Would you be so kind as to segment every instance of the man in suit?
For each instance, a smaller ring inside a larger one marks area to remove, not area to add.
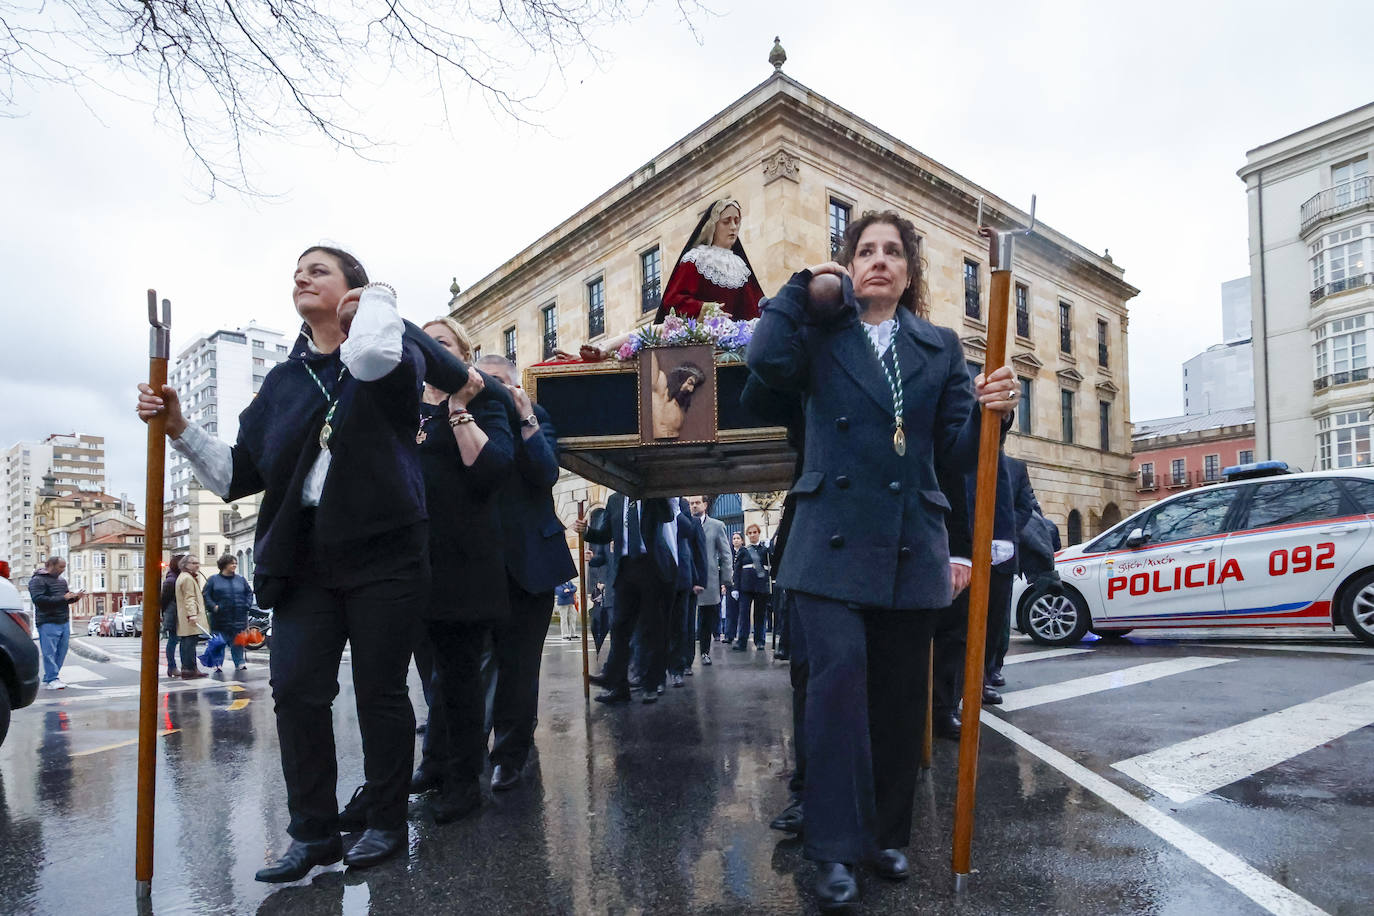
[[[688,499],[693,518],[702,531],[706,576],[703,590],[698,597],[697,634],[703,665],[713,664],[709,654],[713,635],[720,626],[720,603],[729,588],[733,587],[733,557],[726,528],[723,522],[708,516],[708,502],[706,496],[693,496]]]
[[[539,677],[544,641],[551,622],[555,587],[574,578],[577,573],[564,538],[564,527],[555,513],[552,490],[559,476],[556,430],[546,411],[534,404],[517,384],[515,365],[503,357],[494,355],[481,358],[477,366],[504,383],[514,402],[518,434],[513,471],[498,495],[510,601],[510,621],[492,630],[496,680],[492,711],[494,739],[490,756],[493,766],[491,787],[498,792],[516,787],[532,746],[537,708]]]
[[[1023,572],[1022,534],[1034,515],[1041,512],[1030,482],[1025,461],[1004,454],[1000,460],[1007,470],[1007,480],[1012,498],[1014,518],[1015,573]],[[1006,591],[997,604],[989,603],[985,666],[986,683],[995,688],[1004,686],[1006,682],[1002,674],[1003,663],[1009,647],[1011,619],[1011,590],[1009,582]]]
[[[746,529],[747,543],[739,552],[735,559],[734,579],[739,593],[739,638],[732,648],[737,651],[745,651],[748,635],[748,623],[752,606],[754,640],[756,649],[762,650],[766,648],[765,633],[769,596],[771,592],[771,572],[768,544],[761,541],[761,528],[756,524],[750,524]]]
[[[615,614],[611,630],[611,647],[606,663],[593,681],[609,689],[595,698],[608,705],[630,701],[628,673],[632,637],[640,626],[640,637],[645,648],[645,669],[642,674],[644,704],[657,701],[656,685],[663,680],[665,667],[664,634],[678,569],[677,546],[677,512],[668,499],[635,499],[613,492],[596,526],[580,519],[574,524],[592,544],[610,544],[619,565],[614,582]]]
[[[694,653],[697,610],[697,600],[704,592],[707,575],[705,560],[704,532],[691,514],[688,501],[681,498],[675,501],[679,511],[677,517],[678,567],[676,586],[672,602],[667,644],[667,667],[672,686],[683,687],[684,674],[690,674],[690,666]]]

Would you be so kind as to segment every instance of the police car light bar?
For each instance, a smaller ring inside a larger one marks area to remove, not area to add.
[[[1287,463],[1282,461],[1263,461],[1226,467],[1222,472],[1223,478],[1227,481],[1233,481],[1272,476],[1276,476],[1290,473],[1290,469]]]

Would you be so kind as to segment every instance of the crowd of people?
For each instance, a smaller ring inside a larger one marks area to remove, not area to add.
[[[398,317],[395,290],[370,280],[355,257],[337,248],[311,247],[297,259],[292,292],[302,334],[242,416],[233,446],[184,418],[175,389],[140,386],[137,411],[145,421],[162,415],[172,447],[186,455],[202,484],[227,500],[262,492],[251,591],[221,559],[219,575],[200,580],[193,555],[168,572],[176,616],[167,618],[169,673],[179,646],[182,678],[201,675],[185,653],[207,618],[232,637],[244,600],[275,610],[271,678],[287,797],[289,845],[256,878],[284,883],[337,860],[364,869],[404,849],[408,794],[428,793],[435,821],[446,824],[479,808],[487,763],[493,791],[517,789],[533,743],[541,655],[557,601],[564,638],[577,637],[575,569],[551,492],[560,472],[554,420],[519,386],[515,366],[502,356],[475,357],[465,328],[447,316],[418,327]],[[798,453],[796,476],[771,541],[754,524],[730,538],[705,497],[645,498],[618,492],[576,528],[588,541],[590,637],[610,648],[596,680],[601,704],[654,703],[718,651],[762,651],[771,629],[791,675],[797,756],[791,801],[772,826],[803,838],[805,855],[818,863],[817,894],[823,909],[849,909],[860,897],[855,867],[866,862],[881,878],[905,879],[918,751],[928,704],[927,660],[934,654],[937,733],[958,735],[957,698],[971,569],[973,484],[983,409],[1009,425],[1020,392],[1009,369],[970,379],[957,335],[930,323],[917,236],[911,223],[894,213],[869,213],[849,226],[839,258],[799,272],[766,303],[739,241],[740,204],[727,198],[708,208],[668,283],[678,310],[700,313],[725,301],[733,318],[759,318],[747,355],[750,377],[743,399],[757,415],[785,428]],[[1018,542],[1038,512],[1023,467],[1005,459],[999,488],[986,701],[996,702]],[[332,706],[345,641],[352,642],[352,675],[367,780],[339,810]],[[416,719],[405,681],[413,657],[430,707],[419,765],[413,771]],[[839,302],[811,301],[810,282],[829,273],[843,281]]]

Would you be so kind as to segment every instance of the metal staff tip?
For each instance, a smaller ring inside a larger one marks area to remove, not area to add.
[[[148,319],[150,326],[150,343],[149,348],[150,358],[165,360],[169,358],[170,350],[171,305],[169,299],[163,298],[160,319],[158,312],[156,291],[148,288],[147,293]]]

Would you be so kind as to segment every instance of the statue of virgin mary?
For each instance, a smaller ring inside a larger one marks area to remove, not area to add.
[[[742,209],[738,201],[731,199],[715,200],[702,216],[670,275],[660,308],[654,320],[654,324],[661,324],[671,310],[683,318],[699,318],[705,304],[716,303],[726,315],[736,320],[747,320],[759,317],[759,303],[763,296],[761,285],[753,272],[739,237]]]

